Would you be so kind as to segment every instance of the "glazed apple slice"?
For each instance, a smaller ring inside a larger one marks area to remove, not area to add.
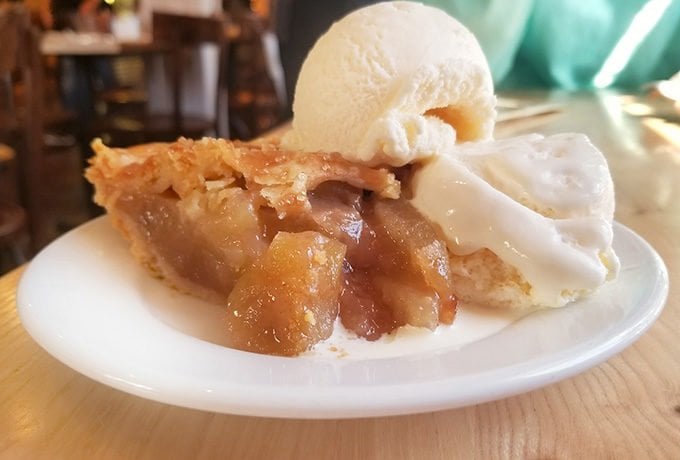
[[[392,332],[399,324],[393,315],[393,309],[388,306],[376,289],[367,270],[357,269],[346,263],[343,281],[343,287],[340,298],[340,316],[343,326],[359,336],[371,341],[379,339],[383,334]]]
[[[366,219],[377,236],[378,245],[376,265],[377,269],[373,278],[374,285],[386,303],[392,308],[394,317],[399,325],[407,324],[434,329],[440,322],[450,324],[455,316],[456,301],[451,286],[451,276],[448,256],[445,244],[438,237],[434,228],[404,199],[397,200],[374,200],[365,214]]]
[[[279,232],[273,239],[265,254],[241,276],[228,298],[226,321],[229,344],[233,348],[260,353],[291,356],[297,355],[309,349],[316,343],[329,337],[338,314],[338,300],[341,288],[342,265],[346,247],[341,243],[316,232],[309,231],[300,233]]]
[[[266,244],[260,232],[260,224],[255,213],[257,197],[251,192],[237,188],[229,188],[202,193],[194,192],[181,199],[171,190],[158,194],[139,192],[122,193],[111,206],[115,212],[112,217],[115,225],[131,239],[133,252],[138,259],[180,290],[191,293],[215,302],[223,303],[243,271],[266,250]]]

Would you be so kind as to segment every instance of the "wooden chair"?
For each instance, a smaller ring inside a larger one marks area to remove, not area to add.
[[[147,111],[139,116],[113,116],[99,119],[94,122],[90,131],[92,135],[101,137],[113,145],[123,146],[155,141],[174,141],[180,136],[199,138],[206,135],[219,132],[223,123],[221,117],[226,115],[226,110],[220,107],[220,103],[223,84],[228,40],[226,32],[224,19],[215,17],[196,17],[154,12],[152,22],[154,42],[162,49],[166,50],[164,54],[169,62],[169,79],[171,91],[172,108],[169,114],[154,114]],[[215,103],[215,117],[208,118],[184,115],[182,96],[185,87],[184,72],[191,52],[203,43],[212,43],[218,46],[218,73]]]
[[[27,253],[26,248],[28,237],[26,230],[27,217],[24,208],[12,202],[0,201],[0,274],[1,274],[23,263],[27,260]]]
[[[7,145],[0,143],[0,200],[17,202],[19,201],[18,192],[16,165],[16,154],[14,149]]]
[[[16,155],[14,150],[5,144],[0,144],[0,274],[24,262],[27,256],[26,245],[28,237],[26,211],[18,204],[18,192],[16,180]]]
[[[278,48],[278,43],[268,43],[268,38],[272,38],[263,21],[248,9],[239,7],[232,10],[232,19],[239,33],[232,41],[230,45],[228,72],[229,111],[230,131],[233,138],[248,140],[267,132],[282,121],[286,97],[282,71],[278,57],[268,52],[268,44]],[[274,70],[279,71],[281,79],[275,74]]]
[[[42,66],[39,48],[39,34],[31,25],[29,13],[21,4],[1,4],[0,9],[0,82],[2,82],[2,98],[0,102],[0,140],[15,147],[17,154],[18,185],[21,202],[25,211],[16,204],[6,201],[0,204],[0,214],[3,220],[0,226],[0,240],[6,245],[18,238],[26,220],[30,232],[32,249],[37,250],[49,241],[42,202],[44,195],[43,186],[43,138]],[[20,101],[15,100],[14,95],[17,82],[22,86],[22,96]]]

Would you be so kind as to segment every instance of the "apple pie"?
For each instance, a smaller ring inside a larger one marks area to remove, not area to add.
[[[106,208],[113,224],[130,243],[133,256],[152,273],[179,290],[224,306],[224,337],[232,348],[259,353],[293,356],[306,351],[330,336],[337,321],[360,337],[372,341],[404,325],[434,329],[440,324],[453,323],[457,302],[452,287],[452,277],[446,245],[432,225],[403,197],[401,181],[396,177],[407,178],[408,168],[388,169],[352,163],[337,154],[290,152],[273,143],[260,142],[242,143],[218,139],[180,140],[173,143],[156,143],[127,148],[109,148],[100,141],[93,142],[95,154],[85,176],[95,185],[95,201]]]

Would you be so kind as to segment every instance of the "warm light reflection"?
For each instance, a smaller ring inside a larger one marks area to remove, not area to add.
[[[7,418],[4,421],[12,424],[11,432],[13,438],[9,441],[20,441],[34,439],[41,433],[42,423],[43,418],[38,413],[31,410],[31,407],[27,406],[25,400],[18,398],[13,400],[9,400],[8,409],[3,415]]]
[[[270,16],[271,10],[270,0],[251,0],[250,5],[251,3],[251,9],[257,14],[262,17],[266,18]]]
[[[127,379],[108,374],[105,374],[105,377],[110,380],[122,383],[126,386],[131,386],[138,389],[146,391],[154,391],[154,388],[146,385],[134,382],[135,376],[131,374],[129,379]]]
[[[680,126],[676,124],[668,122],[659,118],[645,118],[642,122],[643,125],[654,132],[672,145],[680,149]]]
[[[659,94],[667,98],[676,102],[676,104],[680,104],[680,81],[670,80],[661,81],[657,84],[656,89]]]
[[[603,111],[606,115],[605,119],[610,124],[613,131],[617,132],[617,140],[621,147],[630,153],[637,156],[646,156],[646,149],[641,145],[638,133],[634,128],[637,121],[631,121],[630,117],[626,116],[621,97],[614,93],[602,92],[597,99]]]
[[[595,87],[600,88],[606,87],[613,83],[615,79],[624,68],[633,54],[641,43],[651,31],[661,18],[666,9],[670,6],[672,0],[649,0],[634,17],[630,25],[605,61],[602,67],[595,77],[593,82]]]
[[[646,116],[651,115],[654,111],[651,106],[647,104],[636,102],[631,102],[633,103],[628,103],[624,105],[625,112],[631,115],[636,116]]]

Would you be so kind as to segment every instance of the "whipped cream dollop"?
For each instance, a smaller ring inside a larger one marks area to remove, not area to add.
[[[384,164],[399,166],[448,150],[457,142],[491,138],[495,122],[495,98],[492,77],[484,54],[474,35],[456,20],[439,9],[412,2],[384,2],[356,10],[337,22],[316,42],[303,63],[295,89],[292,128],[282,139],[283,146],[292,150],[337,152],[350,161],[373,165]]]
[[[534,305],[555,307],[591,292],[618,274],[619,262],[611,246],[613,237],[612,223],[615,205],[613,184],[605,158],[583,134],[561,134],[548,137],[536,134],[503,140],[461,144],[446,154],[433,157],[415,172],[412,185],[413,195],[411,202],[421,213],[441,228],[451,254],[464,256],[484,248],[489,249],[504,262],[516,268],[531,286],[529,294]]]

